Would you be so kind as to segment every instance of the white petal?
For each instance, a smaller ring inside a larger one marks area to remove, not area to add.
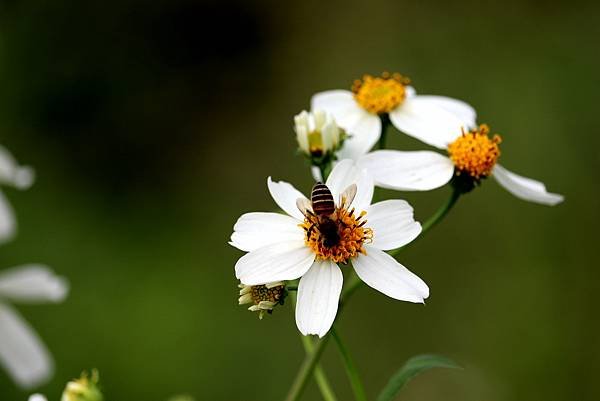
[[[366,246],[367,255],[361,255],[351,261],[357,274],[366,284],[388,296],[395,299],[418,303],[423,303],[425,299],[429,296],[429,290],[427,286],[420,278],[400,264],[391,256],[384,252],[372,246]]]
[[[298,296],[296,308],[296,323],[298,328],[303,335],[317,335],[322,338],[330,329],[334,321],[338,309],[338,305],[343,283],[343,275],[338,265],[330,261],[316,261],[304,276],[300,280],[298,288]]]
[[[363,169],[357,167],[353,161],[349,159],[344,159],[337,163],[329,175],[326,184],[331,191],[336,203],[339,202],[340,195],[350,184],[357,184],[357,192],[351,206],[356,208],[359,212],[367,209],[371,202],[374,190],[373,178]]]
[[[299,225],[298,220],[289,216],[278,213],[246,213],[239,218],[234,226],[234,233],[232,234],[230,244],[241,250],[249,252],[268,245],[280,242],[297,240],[302,241],[304,237],[304,231]]]
[[[361,155],[367,153],[379,139],[381,132],[381,119],[376,115],[368,112],[358,105],[354,99],[352,92],[343,90],[333,90],[319,93],[313,96],[311,103],[312,110],[324,110],[332,114],[337,124],[345,130],[350,136],[345,142],[343,148],[339,153],[341,158],[350,158],[355,159]]]
[[[274,200],[281,209],[291,216],[299,220],[304,220],[304,217],[300,210],[296,207],[296,202],[298,198],[305,198],[305,196],[290,184],[283,181],[275,182],[271,180],[271,177],[268,177],[268,187],[271,195]]]
[[[1,191],[0,193],[0,243],[5,242],[13,238],[16,232],[16,223],[13,209],[12,208],[5,196]]]
[[[508,191],[518,198],[528,201],[552,206],[562,202],[564,199],[563,195],[547,192],[545,185],[541,182],[525,177],[516,174],[506,169],[500,165],[496,165],[492,173],[496,180]]]
[[[407,244],[414,240],[421,233],[421,227],[420,223],[416,222],[413,217],[413,209],[405,200],[386,200],[370,206],[366,216],[367,222],[366,226],[373,230],[373,239],[372,246],[383,250],[389,250],[398,248]]]
[[[412,98],[416,96],[416,91],[414,87],[410,86],[406,86],[405,89],[405,98]]]
[[[34,173],[33,169],[27,166],[19,166],[18,164],[10,152],[2,146],[0,146],[0,183],[4,184],[8,184],[20,189],[25,189],[31,186],[34,180]]]
[[[390,119],[394,126],[401,131],[428,144],[442,149],[446,149],[448,145],[461,135],[461,128],[467,128],[465,124],[456,116],[442,108],[434,102],[424,99],[420,95],[413,98],[408,98],[398,107],[389,113]]]
[[[0,303],[0,363],[19,386],[23,388],[31,388],[39,385],[48,380],[53,372],[53,364],[49,353],[37,335],[31,328],[28,323],[24,321],[16,311],[9,306]]]
[[[462,121],[466,128],[474,128],[476,125],[476,117],[477,117],[475,109],[467,103],[461,100],[443,96],[423,95],[419,95],[419,98],[425,100],[442,108],[458,117]]]
[[[304,244],[303,240],[297,241],[290,241],[269,245],[250,252],[239,259],[235,266],[236,277],[244,284],[249,285],[255,285],[264,284],[277,281],[292,280],[299,278],[308,270],[314,260],[315,256],[312,250]]]
[[[373,178],[376,185],[384,188],[407,191],[422,191],[431,190],[442,186],[450,181],[454,173],[454,165],[448,157],[432,151],[410,151],[378,150],[361,157],[358,162],[358,166],[365,169]]]
[[[69,288],[68,282],[62,277],[55,275],[53,271],[47,266],[32,264],[13,268],[0,272],[0,299],[7,299],[12,301],[33,303],[46,302],[60,302],[64,300],[68,294]]]
[[[40,394],[32,394],[28,399],[28,401],[47,401],[47,399],[44,395]]]
[[[360,119],[355,122],[347,131],[349,135],[346,139],[341,149],[338,153],[338,158],[349,158],[355,160],[370,151],[380,138],[381,132],[381,121],[379,117],[365,112]]]

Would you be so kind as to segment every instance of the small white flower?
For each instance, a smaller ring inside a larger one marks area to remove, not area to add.
[[[47,399],[44,395],[40,394],[32,394],[28,399],[28,401],[47,401]]]
[[[340,129],[333,118],[330,114],[320,110],[311,112],[303,111],[294,117],[295,126],[295,130],[299,147],[307,156],[312,157],[321,158],[334,152],[338,147],[342,138],[342,134]]]
[[[5,185],[12,186],[18,189],[26,189],[30,187],[34,180],[34,173],[32,168],[27,166],[19,166],[14,158],[7,149],[0,145],[0,185]],[[13,210],[3,194],[0,191],[0,243],[8,241],[14,236],[16,229],[16,224]]]
[[[499,136],[488,137],[489,129],[485,124],[468,132],[456,131],[452,138],[444,134],[438,138],[434,132],[428,134],[432,142],[443,144],[437,147],[448,150],[448,157],[432,151],[405,151],[381,150],[372,152],[360,158],[358,165],[368,170],[378,186],[390,189],[410,191],[422,191],[434,189],[444,185],[454,178],[460,181],[467,191],[488,176],[493,176],[499,184],[515,196],[524,200],[547,205],[554,205],[564,201],[562,195],[547,192],[544,183],[518,175],[496,163],[500,155],[499,145],[501,140]]]
[[[463,101],[441,96],[429,96],[417,95],[413,87],[409,86],[409,80],[401,75],[384,73],[380,78],[366,75],[360,80],[356,80],[351,91],[345,90],[336,90],[321,92],[314,95],[310,104],[313,110],[325,110],[333,115],[337,123],[350,135],[339,154],[341,158],[356,159],[370,150],[379,140],[382,127],[381,116],[388,116],[392,124],[399,130],[434,146],[439,146],[438,138],[430,138],[428,132],[437,132],[441,135],[451,136],[464,125],[464,121],[468,121],[467,128],[475,126],[476,115],[474,109]],[[460,120],[456,118],[457,114],[461,116]]]
[[[296,322],[299,329],[304,335],[315,334],[321,337],[329,330],[336,316],[343,280],[342,268],[347,268],[350,261],[358,276],[371,287],[397,300],[421,303],[429,296],[429,289],[425,283],[384,251],[398,248],[412,241],[421,231],[421,225],[413,220],[413,208],[404,200],[388,200],[371,205],[374,187],[372,179],[362,170],[356,168],[351,160],[342,160],[335,167],[324,184],[318,184],[313,190],[310,201],[300,192],[287,182],[273,182],[269,176],[268,187],[275,202],[287,215],[276,213],[248,213],[241,216],[235,224],[230,244],[248,253],[240,258],[235,265],[236,276],[245,285],[257,285],[300,278],[296,311]],[[323,198],[329,199],[325,209],[323,209]],[[323,215],[324,210],[334,210],[330,215]]]
[[[68,283],[62,278],[57,276],[47,267],[39,265],[25,265],[0,272],[0,363],[19,386],[26,389],[40,385],[50,378],[53,372],[53,361],[48,351],[32,328],[9,303],[33,303],[62,302],[68,293]]]

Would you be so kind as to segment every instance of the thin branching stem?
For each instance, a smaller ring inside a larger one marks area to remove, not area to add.
[[[331,335],[336,344],[343,361],[346,371],[349,380],[355,396],[356,401],[367,401],[367,398],[365,390],[357,369],[348,349],[343,342],[338,332],[334,326],[331,330]]]

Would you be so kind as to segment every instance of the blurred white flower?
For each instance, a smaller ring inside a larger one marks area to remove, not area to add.
[[[404,151],[380,150],[372,152],[360,158],[358,165],[368,170],[375,180],[376,185],[390,189],[410,191],[422,191],[434,189],[443,186],[454,178],[456,184],[465,192],[471,189],[486,177],[493,176],[499,184],[515,196],[524,200],[547,205],[554,205],[563,201],[563,195],[547,192],[544,183],[518,175],[497,164],[500,153],[499,145],[501,140],[497,134],[490,139],[488,125],[482,125],[478,128],[467,132],[456,130],[453,136],[449,136],[444,131],[440,136],[434,131],[427,134],[431,143],[439,143],[439,148],[448,150],[448,157],[432,151]]]
[[[32,168],[27,166],[19,166],[14,158],[7,149],[0,145],[0,185],[7,185],[12,186],[18,189],[27,189],[33,184],[34,178],[34,172]],[[3,194],[0,191],[0,243],[8,241],[14,236],[16,229],[16,224],[13,210]]]
[[[56,303],[64,300],[68,292],[68,285],[65,279],[57,276],[46,266],[30,264],[5,270],[0,273],[0,364],[20,387],[27,389],[35,387],[47,381],[53,373],[53,361],[47,349],[33,329],[10,304],[15,303]]]
[[[385,73],[380,77],[366,75],[360,80],[355,81],[351,91],[345,90],[334,90],[317,93],[312,97],[311,106],[313,110],[325,110],[333,115],[338,125],[350,134],[339,154],[341,158],[356,159],[370,150],[380,138],[382,127],[381,117],[389,116],[390,122],[402,132],[435,146],[437,142],[428,142],[428,132],[434,132],[450,134],[460,129],[463,124],[454,115],[459,114],[464,121],[469,121],[468,128],[475,126],[476,115],[474,109],[463,101],[441,96],[429,96],[417,95],[413,87],[409,86],[410,81],[402,75]]]
[[[421,303],[430,293],[425,283],[384,251],[398,248],[412,241],[421,231],[421,225],[413,220],[413,209],[407,202],[400,200],[388,200],[371,205],[374,187],[372,179],[363,171],[356,168],[351,160],[342,160],[335,167],[324,184],[316,184],[309,200],[289,183],[268,181],[268,188],[275,202],[287,215],[276,213],[248,213],[241,216],[235,225],[230,244],[247,253],[238,260],[235,266],[236,277],[245,285],[257,285],[300,278],[296,311],[296,322],[299,329],[304,335],[315,334],[321,337],[329,330],[335,318],[344,277],[339,266],[346,266],[351,262],[358,276],[371,287],[395,299]]]
[[[44,395],[40,394],[32,394],[28,399],[28,401],[47,401],[47,399]]]

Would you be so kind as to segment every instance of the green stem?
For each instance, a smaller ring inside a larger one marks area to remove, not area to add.
[[[458,190],[453,188],[451,195],[448,199],[446,203],[441,206],[430,218],[423,223],[421,235],[425,233],[441,221],[445,217],[455,204],[459,198],[462,193]]]
[[[445,203],[428,219],[422,224],[422,230],[418,238],[420,238],[428,231],[442,220],[443,220],[448,213],[456,203],[462,193],[458,189],[453,188],[451,195]],[[395,257],[407,245],[388,252],[391,256]]]
[[[314,369],[314,376],[322,396],[325,401],[337,401],[335,394],[332,389],[327,377],[324,371],[321,366],[317,364]],[[307,355],[314,353],[314,345],[312,339],[308,336],[300,335],[305,351]]]
[[[317,341],[312,353],[306,355],[305,359],[301,366],[299,371],[284,401],[298,401],[300,398],[324,350],[330,338],[330,334],[326,334],[323,338]]]
[[[328,176],[331,171],[331,163],[321,163],[323,164],[318,164],[318,167],[320,171],[322,182],[324,182],[326,181]]]
[[[391,123],[388,114],[383,114],[380,116],[381,122],[381,134],[379,140],[378,148],[381,149],[385,149],[388,129],[391,125]]]
[[[332,327],[331,334],[343,360],[346,370],[347,375],[357,401],[367,401],[366,393],[357,369],[347,347],[344,344],[336,329]]]

